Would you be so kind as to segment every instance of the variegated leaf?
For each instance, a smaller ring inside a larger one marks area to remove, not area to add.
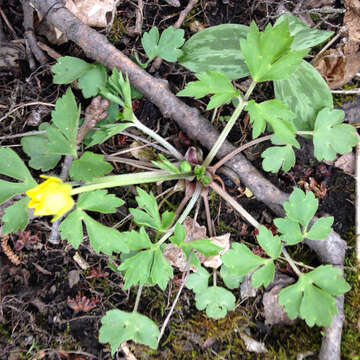
[[[290,110],[296,114],[296,118],[293,120],[297,130],[313,130],[316,117],[318,112],[325,107],[332,109],[333,107],[333,102],[330,90],[326,83],[321,76],[313,66],[303,60],[302,62],[294,73],[287,79],[274,81],[275,97],[288,105]]]
[[[244,61],[241,53],[239,39],[245,39],[248,31],[248,27],[240,24],[221,24],[223,25],[214,26],[201,31],[192,36],[185,44],[182,48],[183,54],[178,60],[180,64],[196,73],[208,71],[218,72],[224,74],[232,80],[246,77],[249,73],[248,69]]]

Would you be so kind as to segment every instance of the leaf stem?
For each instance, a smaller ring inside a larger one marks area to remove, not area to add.
[[[257,83],[257,82],[253,81],[250,85],[244,97],[240,96],[238,97],[239,103],[235,109],[233,113],[225,127],[222,131],[215,143],[202,164],[204,168],[208,167],[213,159],[214,159],[218,151],[227,137],[239,116],[246,105],[249,98]]]
[[[226,201],[245,219],[252,225],[256,228],[260,228],[260,223],[258,223],[256,219],[249,213],[231,196],[224,190],[215,182],[212,182],[209,186],[216,192]]]
[[[218,151],[222,145],[231,130],[242,111],[246,104],[242,97],[238,97],[239,101],[239,103],[228,122],[220,134],[214,145],[211,149],[201,166],[205,168],[208,166],[215,157]]]
[[[143,124],[138,120],[134,114],[133,115],[133,125],[143,132],[144,133],[151,137],[155,140],[170,152],[175,158],[179,160],[183,160],[184,158],[182,154],[166,140],[155,132]]]
[[[297,131],[296,134],[299,135],[313,135],[314,133],[314,131]]]
[[[189,214],[193,208],[197,201],[201,193],[201,191],[202,187],[200,183],[197,183],[196,187],[191,199],[190,200],[185,208],[183,212],[172,228],[167,231],[163,236],[155,245],[159,246],[165,242],[173,233],[175,228],[176,223],[180,223],[181,224]]]
[[[186,179],[191,180],[193,179],[193,175],[190,173],[178,174],[172,174],[167,171],[163,170],[156,170],[154,171],[141,172],[132,174],[126,174],[110,176],[98,178],[89,183],[77,188],[73,189],[70,194],[73,195],[79,194],[85,192],[101,189],[121,186],[132,185],[154,182],[170,180]]]
[[[133,312],[137,312],[138,307],[140,300],[141,295],[143,287],[143,285],[139,285],[138,290],[136,297],[135,303],[134,305]]]
[[[217,273],[216,269],[213,269],[213,286],[216,287],[217,285]]]
[[[290,265],[291,267],[297,275],[299,277],[300,277],[302,273],[300,271],[297,267],[293,260],[288,253],[285,248],[285,246],[283,246],[282,250],[282,254],[283,252],[285,258]]]
[[[272,133],[271,135],[267,135],[260,138],[255,139],[237,148],[228,154],[211,167],[212,171],[216,172],[217,169],[223,165],[233,157],[239,153],[252,146],[265,141],[270,140],[273,135]]]
[[[249,87],[245,94],[244,98],[245,102],[247,102],[255,87],[257,83],[256,81],[252,81],[252,82]]]

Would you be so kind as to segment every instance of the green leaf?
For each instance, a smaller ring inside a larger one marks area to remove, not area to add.
[[[242,78],[248,76],[249,72],[240,50],[239,39],[245,39],[249,28],[246,26],[238,24],[223,24],[210,27],[198,32],[185,42],[182,48],[183,54],[178,60],[179,63],[188,69],[196,73],[208,71],[212,71],[226,75],[229,79],[233,80]]]
[[[193,249],[199,252],[207,258],[212,256],[216,256],[223,249],[217,245],[213,244],[210,239],[198,239],[200,240],[195,240],[188,242],[184,242],[181,247],[184,249],[188,247],[190,251],[192,249]]]
[[[220,274],[227,288],[228,287],[230,289],[235,289],[239,287],[241,282],[245,279],[243,278],[245,277],[237,275],[232,272],[230,268],[229,268],[223,264],[221,267],[220,272]]]
[[[122,263],[118,268],[119,271],[125,271],[124,279],[125,281],[124,286],[124,290],[128,289],[132,286],[143,285],[150,280],[151,267],[153,262],[154,257],[154,253],[153,249],[152,249],[139,252],[135,255],[126,259]]]
[[[21,194],[25,192],[31,188],[36,186],[37,184],[30,173],[28,169],[18,155],[12,149],[4,147],[0,147],[0,174],[15,179],[10,182],[0,179],[0,205],[6,201],[11,198],[15,195]],[[14,182],[14,180],[18,180],[20,182]]]
[[[46,135],[40,135],[22,137],[21,144],[24,152],[30,157],[29,166],[37,170],[41,170],[45,172],[52,169],[57,165],[61,158],[61,155],[57,154],[50,154],[48,147],[48,139]],[[40,124],[39,130],[43,130],[43,125],[46,123]]]
[[[284,203],[283,206],[285,210],[288,217],[293,220],[298,222],[302,225],[304,229],[307,229],[308,224],[315,214],[317,210],[318,206],[318,200],[312,192],[304,192],[298,188],[294,188],[294,189],[289,198],[289,201]]]
[[[261,225],[258,230],[259,230],[257,237],[257,240],[259,244],[262,248],[267,254],[269,256],[274,259],[276,259],[279,255],[280,257],[282,247],[280,239],[278,236],[274,236],[270,230],[265,227],[266,226]]]
[[[120,232],[115,229],[108,227],[103,225],[84,213],[83,215],[83,219],[85,223],[91,246],[97,253],[101,252],[108,255],[112,255],[113,252],[118,253],[122,252],[126,253],[130,251],[123,239]]]
[[[3,225],[2,226],[2,233],[3,235],[18,231],[23,231],[26,227],[28,223],[28,209],[29,197],[24,197],[24,198],[14,203],[6,208],[4,214],[2,218]]]
[[[69,142],[59,129],[55,126],[49,126],[46,130],[46,135],[48,139],[48,142],[47,147],[50,154],[64,155],[65,154],[71,155],[75,157],[76,155],[76,150],[75,143],[73,144]]]
[[[115,309],[106,312],[105,316],[101,320],[102,325],[99,331],[99,341],[102,343],[109,343],[111,348],[111,355],[114,356],[121,343],[131,340],[135,341],[137,343],[143,344],[155,349],[157,348],[157,340],[160,333],[155,323],[149,318],[136,312],[129,313]]]
[[[283,234],[280,238],[285,242],[290,245],[294,245],[300,242],[304,239],[304,236],[301,231],[300,226],[298,222],[287,218],[276,218],[278,219],[274,219],[274,223],[276,226],[278,231]]]
[[[161,216],[161,229],[166,230],[164,229],[168,229],[171,225],[175,217],[175,213],[171,211],[165,211]]]
[[[187,279],[186,281],[186,285],[189,289],[194,291],[195,294],[204,292],[208,287],[208,281],[210,277],[210,275],[206,269],[200,266],[199,266],[196,272],[190,274]]]
[[[275,272],[275,268],[274,263],[272,260],[267,260],[267,262],[257,270],[256,270],[252,276],[252,286],[253,288],[257,288],[261,286],[262,284],[265,287],[269,285],[272,280],[273,282]]]
[[[77,203],[77,207],[81,209],[103,213],[107,214],[116,212],[118,207],[122,206],[124,203],[124,201],[112,194],[108,194],[107,190],[95,190],[91,192],[87,192],[80,194]]]
[[[287,104],[289,108],[296,116],[294,123],[297,130],[313,130],[315,121],[318,112],[325,107],[333,108],[333,99],[330,90],[325,81],[314,67],[305,61],[302,61],[301,63],[294,73],[287,80],[274,81],[274,85],[275,97],[280,100],[285,104]]]
[[[267,148],[261,155],[263,159],[262,166],[265,171],[269,171],[274,173],[279,172],[280,168],[285,172],[289,171],[295,164],[295,154],[292,145],[289,144],[284,146],[276,146]]]
[[[158,206],[156,200],[154,196],[151,192],[149,194],[143,190],[141,188],[137,187],[138,196],[136,198],[139,207],[145,210],[145,212],[138,209],[130,209],[129,212],[133,215],[135,224],[146,226],[153,228],[157,230],[163,230],[161,225],[161,221],[159,213]]]
[[[86,148],[92,147],[92,146],[103,143],[104,142],[113,136],[120,133],[133,124],[129,123],[122,123],[120,124],[110,124],[101,126],[99,130],[95,131],[91,138],[91,141],[87,144]]]
[[[250,115],[250,120],[253,125],[253,138],[255,138],[265,131],[267,121],[271,125],[276,136],[287,144],[291,144],[297,147],[300,147],[299,143],[296,141],[295,136],[296,130],[291,120],[296,116],[289,110],[289,107],[278,100],[275,99],[257,103],[253,100],[248,101],[246,108]]]
[[[185,242],[184,241],[186,236],[186,232],[184,226],[177,222],[175,225],[174,231],[173,235],[169,238],[170,242],[180,247],[181,244]]]
[[[343,124],[344,116],[344,110],[333,110],[326,108],[319,112],[315,122],[315,127],[313,137],[315,157],[320,161],[324,159],[329,161],[335,159],[337,153],[343,154],[351,151],[353,146],[355,146],[358,142],[358,137],[355,128],[351,125],[347,124]]]
[[[197,309],[202,310],[206,309],[206,313],[210,318],[217,319],[223,318],[226,316],[227,312],[233,310],[235,307],[235,298],[233,294],[229,291],[224,288],[216,286],[209,287],[201,292],[196,293],[195,300]]]
[[[221,105],[229,102],[234,97],[238,96],[239,92],[235,90],[230,80],[224,74],[208,71],[195,75],[199,81],[189,82],[184,89],[176,94],[179,96],[189,96],[197,98],[201,98],[209,94],[214,94],[210,99],[210,101],[207,107],[207,110],[210,110]]]
[[[101,177],[111,172],[113,169],[112,165],[104,160],[104,156],[99,154],[91,153],[93,152],[85,151],[79,159],[73,161],[70,167],[69,172],[71,179],[78,181],[80,180],[89,181],[97,177]]]
[[[105,87],[100,87],[100,93],[105,97],[111,101],[123,107],[123,120],[129,121],[133,121],[132,100],[131,92],[131,88],[129,80],[128,75],[124,78],[121,72],[120,72],[114,67],[111,76],[109,77]]]
[[[306,275],[311,278],[314,284],[326,291],[330,294],[334,296],[339,296],[350,290],[350,286],[345,280],[342,275],[342,271],[340,269],[336,268],[331,265],[321,265]]]
[[[224,264],[235,274],[240,276],[244,276],[248,274],[252,270],[265,263],[267,260],[260,257],[254,254],[243,244],[237,243],[232,243],[232,249],[225,253],[221,258]]]
[[[293,40],[294,39],[290,36],[288,22],[283,22],[278,25],[273,27],[269,24],[263,33],[260,33],[258,27],[252,21],[246,40],[241,38],[240,43],[243,56],[248,67],[253,80],[259,82],[273,80],[280,80],[287,79],[296,69],[307,52],[307,50],[294,51],[290,51],[290,47]]]
[[[79,78],[83,74],[89,70],[92,69],[92,65],[78,58],[69,56],[60,57],[55,65],[51,67],[51,71],[55,74],[53,80],[54,84],[68,84]]]
[[[182,51],[179,49],[185,42],[183,29],[176,29],[170,26],[163,31],[159,40],[159,32],[157,27],[153,27],[149,32],[145,32],[141,40],[144,49],[150,61],[158,56],[167,61],[172,62],[176,62],[178,58],[182,55]]]
[[[350,288],[343,278],[340,270],[329,265],[323,266],[323,265],[310,272],[301,275],[296,283],[282,290],[279,294],[279,304],[283,306],[291,319],[293,319],[298,316],[306,321],[308,326],[318,325],[321,326],[330,326],[332,320],[332,316],[338,313],[334,296],[338,296],[348,291]]]
[[[179,174],[180,173],[180,169],[169,161],[163,154],[159,154],[158,157],[161,160],[159,161],[152,161],[152,163],[156,166],[161,169],[166,170],[170,172],[175,174]]]
[[[69,142],[70,146],[76,150],[76,138],[80,113],[80,108],[78,108],[76,103],[75,98],[70,88],[68,88],[65,94],[56,101],[55,109],[52,113],[52,121],[55,126],[59,129]]]
[[[74,249],[78,249],[79,246],[83,240],[83,230],[82,221],[84,216],[84,212],[80,209],[76,209],[66,216],[66,217],[61,223],[59,227],[60,234],[63,240],[67,239],[69,243],[73,246]]]
[[[92,66],[94,67],[81,75],[78,81],[78,86],[82,91],[84,98],[89,98],[97,96],[99,92],[100,87],[105,85],[107,78],[107,70],[102,64],[97,64]]]
[[[334,218],[330,216],[328,217],[324,217],[317,219],[313,225],[311,227],[310,231],[305,234],[305,237],[311,240],[321,240],[327,238],[330,233],[331,233],[332,229],[331,227],[333,223],[334,219]]]
[[[123,240],[126,243],[130,250],[134,251],[138,251],[143,249],[147,249],[151,248],[152,244],[148,236],[148,235],[143,227],[141,227],[139,232],[132,230],[128,232],[122,232],[120,233]]]
[[[151,271],[151,277],[152,283],[157,284],[158,284],[160,288],[164,291],[166,289],[168,282],[173,276],[173,270],[171,266],[163,255],[160,249],[158,249],[154,251],[154,258]]]
[[[289,27],[290,35],[294,37],[294,39],[291,45],[291,51],[299,50],[308,49],[317,45],[321,44],[334,34],[332,31],[327,31],[315,29],[311,28],[305,24],[302,20],[294,16],[289,13],[287,13],[280,16],[276,21],[275,26],[285,21],[289,22]]]

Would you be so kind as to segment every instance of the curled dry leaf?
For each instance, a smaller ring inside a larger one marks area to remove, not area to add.
[[[113,22],[116,9],[119,0],[66,0],[65,6],[70,11],[86,25],[96,27],[111,27]],[[37,12],[40,22],[37,32],[47,38],[49,42],[58,45],[65,43],[68,41],[67,37],[58,29],[44,21],[42,21],[42,17],[39,12]]]
[[[331,89],[334,89],[342,86],[351,80],[360,70],[360,52],[358,51],[354,52],[355,47],[351,43],[346,46],[343,46],[337,49],[330,49],[320,54],[313,60],[313,64],[325,80]]]
[[[218,255],[210,257],[204,260],[203,265],[207,267],[209,267],[215,269],[219,268],[222,264],[221,256],[225,253],[230,249],[230,233],[228,233],[223,235],[215,237],[211,237],[211,243],[212,243],[224,249],[220,251]]]
[[[186,264],[187,262],[184,254],[181,248],[180,248],[173,244],[167,244],[163,252],[163,255],[172,266],[178,268],[183,273],[186,269]],[[190,270],[192,271],[196,271],[196,269],[194,266],[190,266]]]
[[[351,174],[353,175],[355,172],[355,155],[353,152],[349,152],[339,157],[334,164],[335,166],[341,169],[346,173]]]
[[[220,258],[223,254],[229,250],[230,246],[230,232],[221,236],[214,237],[210,238],[212,243],[222,248],[218,255],[207,258],[198,252],[196,250],[195,252],[198,257],[200,261],[204,266],[209,267],[216,269],[221,266],[222,262]],[[183,225],[185,229],[186,235],[184,242],[189,242],[193,241],[207,238],[206,233],[206,226],[200,226],[193,218],[188,217],[184,220]],[[183,252],[180,248],[173,244],[168,244],[162,253],[172,266],[178,267],[180,271],[185,271],[186,267],[186,260],[185,256]],[[190,266],[190,270],[196,271],[196,267]]]
[[[346,14],[345,12],[344,19],[344,25],[346,26],[348,33],[349,40],[358,43],[360,42],[360,0],[345,0]]]
[[[65,6],[77,17],[85,24],[89,26],[100,27],[106,27],[111,26],[116,8],[119,0],[66,0]]]
[[[190,242],[194,240],[198,240],[206,238],[206,228],[205,226],[201,226],[193,219],[189,217],[188,217],[184,220],[183,224],[186,234],[185,242]]]

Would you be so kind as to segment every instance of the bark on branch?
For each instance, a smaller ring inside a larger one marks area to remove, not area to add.
[[[210,150],[219,135],[207,119],[200,115],[198,110],[185,104],[170,91],[166,81],[154,78],[135,64],[120,51],[107,41],[106,37],[85,25],[64,7],[62,1],[56,0],[31,0],[33,5],[45,16],[47,21],[65,33],[67,38],[81,47],[88,57],[100,62],[110,69],[116,68],[124,73],[128,73],[132,85],[142,93],[153,103],[157,106],[165,117],[174,119],[179,126],[192,139],[197,141]],[[282,203],[287,200],[288,195],[282,192],[267,180],[242,154],[238,154],[226,164],[237,173],[242,182],[251,190],[258,200],[262,201],[274,211],[279,216],[283,216]],[[306,241],[307,245],[315,251],[324,263],[328,263],[336,265],[343,265],[345,253],[345,242],[334,232],[324,241]],[[319,359],[336,360],[340,359],[340,345],[339,327],[341,335],[342,316],[334,317],[332,326],[327,329]],[[217,155],[221,158],[233,150],[234,146],[226,141]],[[339,314],[343,314],[343,300],[340,296],[338,303]],[[332,335],[334,330],[337,336]]]

